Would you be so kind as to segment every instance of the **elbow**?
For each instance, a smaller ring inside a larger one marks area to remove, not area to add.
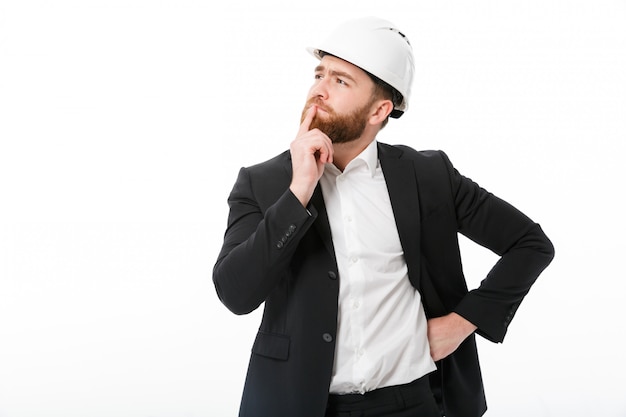
[[[217,295],[219,299],[226,308],[233,313],[237,315],[245,315],[250,313],[256,309],[259,305],[253,305],[249,303],[242,300],[241,296],[237,296],[236,294],[230,294],[226,291],[223,291],[221,287],[218,282],[214,281],[215,286]]]
[[[222,302],[228,309],[230,311],[236,315],[246,315],[254,311],[259,306],[252,307],[247,304],[243,304],[234,302],[227,302],[220,298]]]
[[[544,232],[539,224],[535,224],[534,230],[531,234],[530,241],[530,247],[536,255],[536,259],[541,259],[541,263],[543,268],[547,267],[551,263],[554,258],[555,254],[555,248],[552,242]]]
[[[243,315],[248,314],[255,310],[261,304],[252,302],[245,296],[244,291],[242,291],[235,286],[233,280],[230,280],[220,271],[217,265],[213,272],[213,281],[218,298],[226,308],[236,315]]]
[[[230,311],[236,315],[245,315],[250,313],[254,311],[259,305],[252,305],[249,303],[242,302],[236,297],[225,297],[218,289],[217,293],[220,300],[225,307]]]
[[[543,240],[540,250],[542,254],[546,257],[548,265],[554,258],[555,256],[555,248],[552,242],[543,231],[539,225],[538,227],[543,237],[542,242]]]
[[[549,259],[549,263],[550,262],[554,259],[555,255],[555,250],[554,246],[550,240],[548,238],[547,245],[545,251],[546,255]]]

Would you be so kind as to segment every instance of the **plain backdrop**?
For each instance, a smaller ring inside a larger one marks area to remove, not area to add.
[[[305,51],[345,18],[373,15],[389,19],[403,30],[412,43],[416,59],[416,74],[409,112],[383,129],[378,140],[446,151],[458,170],[538,221],[555,244],[557,256],[523,302],[503,344],[479,343],[490,416],[626,417],[626,362],[624,337],[625,249],[623,157],[626,137],[626,2],[622,0],[438,1],[245,1],[213,2],[197,0],[0,0],[0,417],[235,417],[251,348],[261,312],[235,317],[219,302],[210,277],[226,224],[226,199],[240,167],[265,160],[286,149],[295,134],[316,61]],[[496,256],[460,238],[469,286],[476,286],[496,260]]]

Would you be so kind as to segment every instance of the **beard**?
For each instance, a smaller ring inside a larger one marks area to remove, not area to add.
[[[301,124],[304,119],[307,111],[310,106],[314,104],[325,111],[328,114],[322,118],[318,112],[311,122],[310,129],[318,129],[324,133],[330,138],[331,142],[336,144],[352,142],[360,137],[363,133],[367,125],[368,115],[372,102],[367,103],[366,105],[356,109],[348,114],[339,114],[327,106],[321,106],[315,98],[308,101],[302,113],[301,120]]]

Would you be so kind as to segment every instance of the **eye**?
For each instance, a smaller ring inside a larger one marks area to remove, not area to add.
[[[321,74],[315,74],[314,77],[315,80],[319,80],[323,78]]]

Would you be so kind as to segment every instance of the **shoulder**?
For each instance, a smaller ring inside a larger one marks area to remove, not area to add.
[[[416,163],[429,164],[438,164],[451,165],[449,158],[443,150],[417,150],[409,146],[400,144],[392,145],[379,142],[379,157],[394,157],[402,159],[409,159],[415,161]]]
[[[289,186],[291,175],[291,158],[288,150],[265,161],[241,168],[236,182],[239,186],[249,190],[259,198],[263,195],[272,195],[276,200]]]
[[[291,163],[290,151],[285,151],[265,161],[242,167],[240,171],[240,175],[244,175],[251,178],[251,180],[266,181],[269,179],[276,179],[288,174],[290,175]]]
[[[266,170],[270,170],[277,167],[282,167],[286,164],[290,163],[291,157],[289,151],[285,151],[267,160],[246,167],[244,168],[248,170],[254,172],[262,172]]]

